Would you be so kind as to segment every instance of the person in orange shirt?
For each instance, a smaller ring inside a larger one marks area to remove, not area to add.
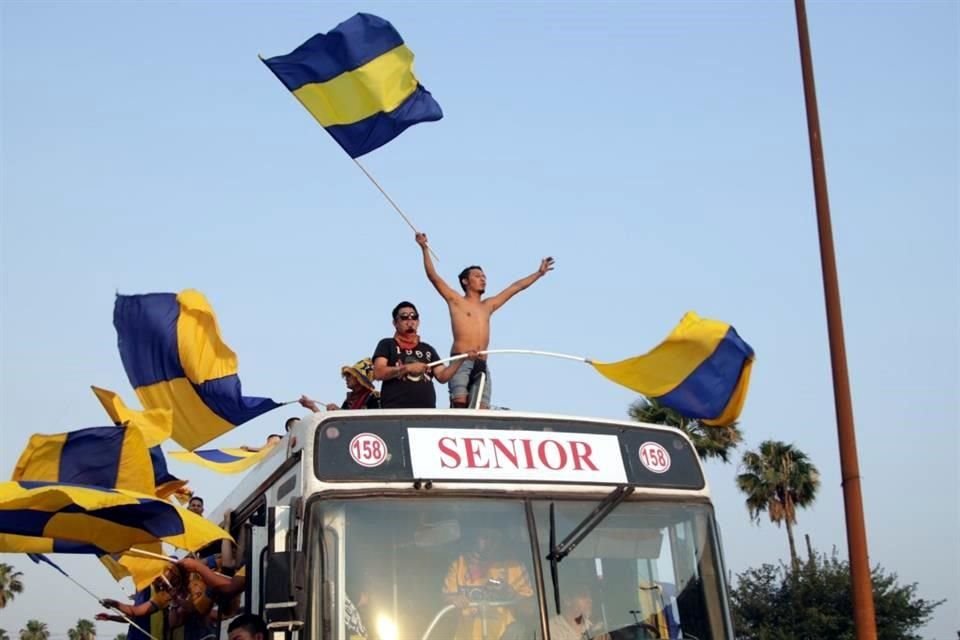
[[[459,608],[459,619],[454,640],[499,640],[508,626],[516,621],[516,610],[532,603],[534,592],[526,569],[521,563],[504,558],[500,550],[501,535],[497,530],[480,528],[475,531],[472,550],[459,556],[449,567],[443,586],[443,593],[447,601]]]

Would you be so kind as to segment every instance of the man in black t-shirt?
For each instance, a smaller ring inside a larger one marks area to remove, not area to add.
[[[421,340],[417,332],[419,327],[419,315],[413,303],[403,301],[393,309],[392,314],[395,331],[394,336],[380,340],[373,355],[374,369],[374,378],[381,381],[381,405],[383,409],[398,408],[436,408],[436,395],[432,380],[445,383],[454,375],[463,360],[458,360],[446,365],[427,367],[429,363],[441,359],[433,346]]]

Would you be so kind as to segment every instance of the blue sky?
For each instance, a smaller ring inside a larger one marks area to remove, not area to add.
[[[280,54],[362,9],[390,19],[416,54],[417,75],[446,111],[443,121],[417,126],[363,161],[430,239],[450,280],[465,264],[483,264],[493,290],[535,270],[544,255],[556,257],[556,270],[504,307],[494,319],[492,347],[544,349],[613,360],[647,351],[689,310],[730,322],[757,351],[752,388],[741,420],[749,448],[769,437],[794,442],[820,467],[823,485],[814,509],[799,513],[799,527],[818,549],[846,551],[830,370],[793,6],[788,2],[693,2],[465,4],[6,2],[0,5],[2,72],[0,155],[0,468],[11,469],[29,434],[106,424],[90,383],[134,397],[121,367],[111,320],[114,294],[200,289],[215,306],[226,339],[238,354],[246,393],[288,400],[305,393],[329,402],[342,399],[338,366],[370,354],[377,340],[390,332],[389,311],[402,298],[421,308],[423,337],[445,351],[450,343],[445,308],[424,277],[411,232],[336,145],[256,58]],[[930,599],[947,598],[924,637],[950,639],[960,627],[958,429],[958,3],[948,2],[814,2],[808,7],[834,226],[871,557]],[[493,361],[496,405],[622,419],[634,395],[573,362],[505,355]],[[752,526],[733,483],[735,465],[708,467],[729,566],[734,571],[787,556],[786,533],[767,522]],[[96,603],[51,572],[13,555],[1,557],[24,572],[27,591],[0,613],[0,627],[14,633],[31,617],[47,620],[56,640],[79,618],[96,614]],[[293,412],[279,410],[249,423],[218,441],[225,446],[260,442]],[[121,594],[95,560],[65,559],[63,565],[101,595]],[[215,505],[235,479],[170,463]],[[123,629],[102,624],[105,638]]]

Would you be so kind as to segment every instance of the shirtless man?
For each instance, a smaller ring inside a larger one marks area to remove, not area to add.
[[[464,293],[460,294],[453,289],[438,275],[429,254],[427,235],[418,232],[415,239],[422,249],[425,272],[428,278],[439,293],[447,302],[450,314],[453,336],[452,355],[488,349],[490,339],[490,316],[515,295],[528,287],[553,269],[553,257],[544,258],[536,272],[511,284],[495,296],[483,299],[486,288],[486,278],[480,266],[469,266],[459,274],[459,281]],[[490,408],[490,374],[485,362],[486,356],[482,354],[477,360],[465,362],[448,382],[452,407],[466,408],[471,395],[475,395],[478,376],[482,371],[486,376],[481,403],[481,408]]]

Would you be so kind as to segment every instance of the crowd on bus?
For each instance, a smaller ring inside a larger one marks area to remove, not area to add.
[[[494,296],[486,298],[486,277],[480,265],[471,265],[461,271],[457,278],[463,293],[457,292],[440,277],[430,257],[426,234],[418,233],[415,238],[422,251],[424,268],[428,279],[447,304],[450,315],[453,342],[450,357],[462,356],[449,361],[441,356],[437,349],[419,335],[420,315],[415,305],[408,301],[399,302],[391,311],[394,334],[378,341],[371,357],[340,369],[349,389],[346,398],[339,406],[333,403],[321,405],[304,394],[299,401],[304,407],[314,411],[344,409],[436,408],[437,401],[434,381],[449,385],[450,407],[461,408],[473,407],[490,408],[492,383],[485,353],[489,346],[491,316],[511,298],[534,283],[553,269],[553,258],[544,258],[535,272],[513,283]],[[380,382],[379,394],[374,382]]]

